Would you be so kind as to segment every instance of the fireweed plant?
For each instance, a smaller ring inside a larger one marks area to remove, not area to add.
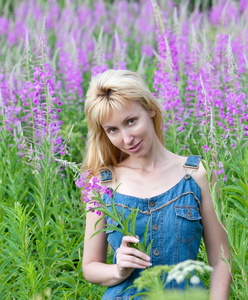
[[[125,218],[124,215],[124,206],[121,210],[121,213],[119,213],[115,205],[114,201],[114,197],[118,187],[112,192],[112,191],[105,186],[101,186],[100,181],[96,176],[92,177],[89,183],[88,178],[89,172],[85,172],[79,176],[75,183],[77,187],[81,189],[82,197],[83,201],[90,204],[92,206],[88,206],[88,212],[95,213],[100,216],[103,212],[103,216],[96,222],[95,227],[96,229],[97,224],[106,216],[117,222],[118,225],[109,224],[105,224],[104,228],[96,231],[91,237],[103,231],[113,230],[118,231],[124,235],[122,236],[132,236],[136,237],[136,227],[135,227],[137,215],[139,211],[139,208],[135,209],[132,209],[131,213]],[[152,247],[152,239],[147,246],[147,235],[149,227],[149,221],[146,226],[144,234],[142,243],[139,242],[135,244],[131,243],[131,247],[133,247],[149,255],[150,255],[151,245]],[[107,206],[102,199],[103,194],[107,194],[111,199],[111,207]]]
[[[126,68],[139,72],[163,107],[165,125],[164,132],[166,145],[169,150],[185,156],[192,154],[202,155],[218,219],[225,225],[233,258],[233,267],[230,299],[248,299],[247,241],[248,237],[247,223],[248,175],[247,141],[248,137],[247,88],[248,50],[247,41],[248,1],[218,0],[207,11],[196,5],[194,11],[189,11],[186,1],[177,6],[174,1],[150,0],[138,1],[104,1],[36,1],[28,0],[15,2],[11,0],[0,4],[0,138],[0,206],[0,250],[0,298],[36,299],[100,299],[104,288],[86,282],[81,271],[85,206],[81,204],[81,194],[74,182],[74,171],[64,166],[60,159],[78,163],[82,161],[78,153],[83,152],[87,126],[83,111],[84,105],[84,94],[87,89],[91,75],[101,72],[107,68]],[[198,260],[207,262],[205,247],[202,242]],[[205,285],[209,288],[209,273],[201,277]],[[112,253],[108,252],[108,261],[112,261]],[[213,177],[217,182],[212,185]]]
[[[239,180],[233,164],[228,163],[235,160],[233,155],[237,155],[243,167],[246,154],[245,147],[247,143],[247,103],[246,88],[241,86],[243,74],[237,65],[237,53],[232,52],[238,45],[245,51],[240,39],[232,40],[226,28],[226,35],[216,36],[216,55],[212,54],[210,50],[211,44],[203,32],[201,44],[196,41],[195,30],[196,23],[191,24],[191,29],[176,13],[173,21],[175,27],[165,30],[159,14],[158,42],[159,46],[158,50],[159,58],[158,70],[155,74],[154,82],[158,97],[163,99],[163,106],[167,112],[165,133],[169,144],[174,151],[179,152],[185,145],[181,145],[175,142],[188,141],[187,148],[196,149],[198,153],[202,153],[205,161],[204,165],[207,170],[207,176],[215,208],[219,221],[223,223],[234,218],[233,209],[233,203],[235,208],[242,203],[247,201],[246,181],[244,175],[244,171],[240,172],[242,175],[241,184],[231,182]],[[233,251],[234,261],[239,261],[238,266],[240,275],[246,284],[242,284],[244,291],[241,296],[243,300],[247,294],[247,268],[243,263],[248,254],[242,251],[242,260],[238,258],[233,242],[233,230],[226,231]],[[241,218],[236,216],[240,221],[237,225],[236,233],[243,228],[245,221]],[[171,110],[171,98],[176,106]],[[191,120],[200,122],[196,125],[192,123],[188,126]],[[218,180],[212,187],[213,176]],[[183,60],[179,60],[179,53],[184,56]],[[174,90],[175,94],[166,95],[170,91]],[[176,105],[177,96],[179,101],[185,101]],[[156,14],[160,13],[155,5]],[[242,190],[243,199],[239,196]],[[185,52],[180,51],[184,46]],[[233,188],[236,184],[240,188]],[[230,268],[230,261],[226,261]],[[170,88],[174,83],[174,89]],[[240,204],[236,204],[239,198]],[[163,77],[168,79],[163,81]],[[231,168],[226,171],[226,167]],[[233,288],[237,290],[237,285]]]
[[[95,291],[89,291],[89,284],[83,280],[81,268],[81,251],[83,239],[81,232],[83,225],[83,221],[80,217],[81,205],[77,195],[71,186],[72,173],[68,170],[64,170],[57,159],[63,157],[68,154],[68,144],[70,135],[63,142],[60,132],[61,122],[58,115],[60,111],[61,102],[55,93],[53,72],[46,55],[46,45],[43,28],[38,46],[38,51],[31,52],[29,39],[26,38],[24,57],[20,64],[16,77],[20,80],[16,88],[21,87],[15,95],[18,95],[18,103],[21,107],[21,116],[16,114],[16,123],[9,125],[5,112],[6,106],[1,105],[3,118],[2,120],[0,153],[1,163],[3,170],[1,177],[1,217],[0,222],[2,230],[0,235],[1,245],[0,259],[1,263],[0,288],[0,299],[14,298],[25,299],[62,299],[79,298],[88,299],[88,295],[94,299],[96,293],[102,293],[102,288],[95,288]],[[4,103],[11,99],[12,86],[1,94]],[[11,95],[6,99],[4,95]]]
[[[167,113],[165,117],[165,134],[167,143],[173,151],[178,152],[184,151],[185,146],[193,152],[197,149],[197,153],[201,153],[204,158],[203,163],[207,171],[207,175],[215,209],[220,222],[224,224],[226,220],[239,219],[235,233],[244,228],[245,222],[238,212],[237,216],[233,212],[237,206],[241,207],[242,203],[247,201],[247,197],[244,162],[247,156],[245,148],[247,144],[248,128],[246,87],[242,83],[245,76],[244,71],[237,63],[242,61],[242,57],[246,57],[246,49],[239,36],[240,31],[235,39],[231,38],[230,27],[224,26],[225,34],[216,34],[214,48],[212,42],[208,39],[205,32],[196,37],[197,23],[194,14],[190,15],[192,23],[185,22],[185,7],[180,7],[180,15],[174,10],[173,26],[163,25],[169,21],[163,18],[163,14],[153,0],[155,15],[157,19],[158,53],[158,69],[155,73],[154,82],[154,88]],[[243,264],[247,256],[247,251],[241,251],[243,259],[239,260],[233,240],[233,230],[225,226],[233,253],[234,261],[239,261],[234,267],[246,283],[242,284],[242,295],[237,290],[239,285],[234,282],[233,288],[243,300],[247,294],[247,267]],[[220,1],[223,5],[213,7],[210,16],[217,14],[218,9],[222,9],[223,21],[232,18],[233,3],[224,5],[224,1]],[[232,161],[238,161],[240,172],[235,166]],[[201,15],[200,19],[204,22],[205,15]],[[237,46],[241,52],[242,56],[237,53]],[[239,171],[241,175],[241,179],[237,177]],[[217,182],[212,186],[213,178]],[[230,268],[230,261],[226,261]],[[211,30],[207,33],[211,36]],[[236,181],[241,181],[241,185]],[[247,232],[243,235],[247,236]]]

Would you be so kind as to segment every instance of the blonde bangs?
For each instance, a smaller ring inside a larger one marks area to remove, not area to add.
[[[110,95],[112,96],[108,99],[105,97],[101,99],[98,99],[97,103],[95,103],[94,107],[92,107],[90,114],[92,121],[99,126],[107,119],[109,118],[111,112],[114,111],[119,111],[123,108],[122,107],[127,105],[126,101],[122,97],[118,97]]]

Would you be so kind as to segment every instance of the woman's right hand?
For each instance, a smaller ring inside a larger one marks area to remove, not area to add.
[[[120,246],[117,250],[116,261],[117,270],[119,278],[124,279],[128,278],[135,268],[140,269],[144,269],[151,266],[152,265],[150,262],[150,257],[144,253],[134,248],[130,247],[130,243],[135,243],[139,242],[139,241],[138,237],[129,236],[125,236],[122,238],[122,242]]]

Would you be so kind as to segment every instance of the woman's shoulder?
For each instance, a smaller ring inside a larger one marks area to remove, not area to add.
[[[194,178],[197,183],[199,183],[199,187],[206,179],[206,172],[202,158],[200,155],[195,155],[183,156],[175,154],[174,153],[173,159],[174,157],[174,163],[178,168],[182,168],[184,169],[184,173],[188,173]]]
[[[185,175],[187,173],[191,175],[201,189],[206,187],[208,184],[206,176],[206,172],[202,158],[200,155],[195,155],[183,156],[175,154],[170,158],[174,158],[174,163],[178,170],[182,168]]]
[[[199,163],[197,169],[193,170],[192,175],[193,179],[194,179],[201,189],[201,190],[210,188],[209,187],[208,184],[207,176],[207,172],[204,166],[205,164],[205,163],[202,159],[198,161],[200,162]]]

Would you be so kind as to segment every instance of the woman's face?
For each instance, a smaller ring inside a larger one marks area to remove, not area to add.
[[[128,154],[131,156],[135,156],[140,157],[148,155],[156,135],[154,128],[153,119],[155,112],[153,111],[147,111],[139,102],[133,101],[129,101],[127,105],[122,106],[120,110],[114,109],[110,112],[109,117],[101,124],[108,137],[112,144],[118,148],[123,152]]]

